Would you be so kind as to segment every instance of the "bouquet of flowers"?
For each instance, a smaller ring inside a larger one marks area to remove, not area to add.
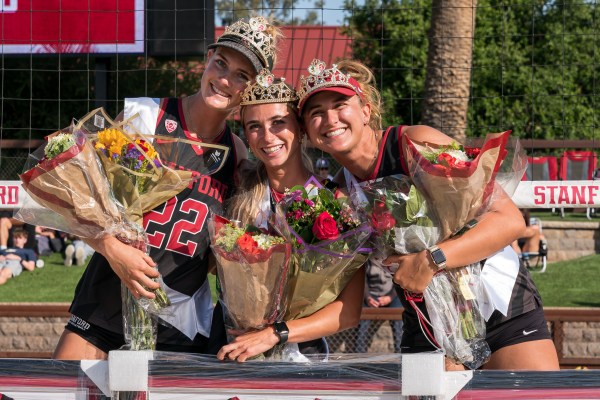
[[[504,162],[505,176],[512,176],[513,180],[522,177],[523,155],[516,152],[507,158],[508,153],[507,142],[510,131],[499,134],[489,134],[482,148],[465,148],[455,143],[434,148],[421,146],[404,137],[407,163],[410,177],[392,176],[366,183],[363,189],[368,201],[367,207],[374,232],[376,253],[373,257],[374,262],[380,261],[392,254],[405,254],[421,251],[455,234],[460,234],[460,229],[484,211],[493,198],[497,174]],[[480,279],[480,265],[476,263],[459,269],[447,270],[436,274],[423,295],[407,293],[407,298],[415,300],[424,296],[430,321],[415,307],[422,324],[429,321],[436,337],[428,337],[436,346],[444,348],[448,357],[472,368],[477,368],[489,358],[490,351],[485,339],[485,321],[480,311],[480,302],[486,297]]]
[[[281,319],[285,312],[286,288],[291,250],[291,246],[283,237],[267,234],[252,225],[242,229],[235,223],[215,214],[209,221],[209,232],[211,239],[211,246],[216,259],[218,276],[221,289],[221,301],[224,307],[227,326],[240,332],[262,328]]]
[[[28,160],[27,170],[20,176],[25,189],[31,197],[14,216],[25,222],[51,227],[85,238],[98,238],[110,234],[143,251],[147,251],[147,239],[141,224],[143,214],[176,195],[189,186],[194,177],[193,172],[170,168],[165,160],[166,154],[169,163],[177,164],[178,158],[184,156],[182,139],[153,136],[154,142],[139,132],[127,133],[128,121],[117,125],[99,108],[91,112],[78,123],[49,138],[48,143],[33,153]],[[170,303],[163,290],[158,289],[154,300],[144,299],[138,301],[125,289],[123,299],[123,313],[126,339],[133,349],[150,348],[155,337],[155,322],[147,312],[158,313]]]
[[[276,207],[275,220],[276,227],[293,245],[290,281],[290,298],[285,320],[296,319],[310,315],[335,300],[367,258],[362,252],[366,251],[363,246],[370,235],[370,229],[364,216],[350,206],[349,198],[336,198],[332,192],[317,184],[310,190],[303,186],[296,186],[287,191],[286,196]]]

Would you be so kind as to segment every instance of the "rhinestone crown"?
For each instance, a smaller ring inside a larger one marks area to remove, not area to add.
[[[312,93],[320,89],[331,87],[342,87],[350,89],[362,98],[365,98],[359,83],[352,77],[344,73],[338,69],[335,63],[330,69],[326,69],[326,62],[316,59],[314,59],[307,69],[310,75],[307,76],[301,75],[299,84],[298,93],[301,108],[304,103]]]
[[[219,38],[217,42],[218,43],[224,40],[230,40],[235,38],[246,46],[252,48],[254,53],[261,61],[264,67],[273,68],[274,58],[276,53],[275,42],[274,38],[265,32],[269,25],[268,21],[261,16],[251,18],[247,21],[242,18],[231,25],[226,27],[224,32]]]
[[[254,80],[248,82],[247,86],[242,95],[241,106],[256,104],[281,103],[295,102],[299,99],[296,91],[285,82],[285,78],[275,78],[273,74],[267,69],[262,69]]]

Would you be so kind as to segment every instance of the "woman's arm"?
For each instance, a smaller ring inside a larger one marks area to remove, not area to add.
[[[361,267],[341,293],[336,300],[310,316],[286,322],[289,329],[288,343],[300,343],[330,335],[358,325],[362,309],[364,280],[364,267]],[[275,334],[274,327],[270,326],[261,330],[248,333],[238,336],[229,344],[220,349],[217,356],[220,360],[229,359],[243,362],[250,357],[260,354],[272,348],[279,342],[279,337]]]
[[[497,198],[493,201],[488,210],[479,218],[476,226],[459,236],[444,241],[438,245],[445,255],[447,260],[446,265],[448,269],[456,268],[480,261],[492,255],[508,245],[521,236],[525,228],[525,224],[520,212],[513,202],[501,189],[497,187]],[[424,291],[437,269],[427,251],[406,255],[395,255],[388,257],[384,262],[385,266],[396,263],[400,266],[394,275],[394,282],[408,290],[420,293]]]
[[[108,235],[98,239],[85,239],[84,241],[89,245],[97,252],[104,256],[113,270],[134,296],[137,298],[141,297],[154,298],[155,294],[150,290],[155,290],[161,287],[159,283],[151,280],[160,276],[159,272],[155,269],[156,265],[150,256],[139,250],[122,242],[113,236]]]

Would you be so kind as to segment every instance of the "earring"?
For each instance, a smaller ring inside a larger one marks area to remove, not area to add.
[[[304,133],[302,133],[299,138],[299,144],[301,144],[302,146],[304,139]]]

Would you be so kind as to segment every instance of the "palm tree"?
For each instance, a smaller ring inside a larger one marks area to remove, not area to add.
[[[473,38],[475,28],[476,0],[432,0],[432,16],[429,34],[429,47],[422,122],[434,127],[455,138],[460,141],[465,137],[469,96],[472,58]]]

